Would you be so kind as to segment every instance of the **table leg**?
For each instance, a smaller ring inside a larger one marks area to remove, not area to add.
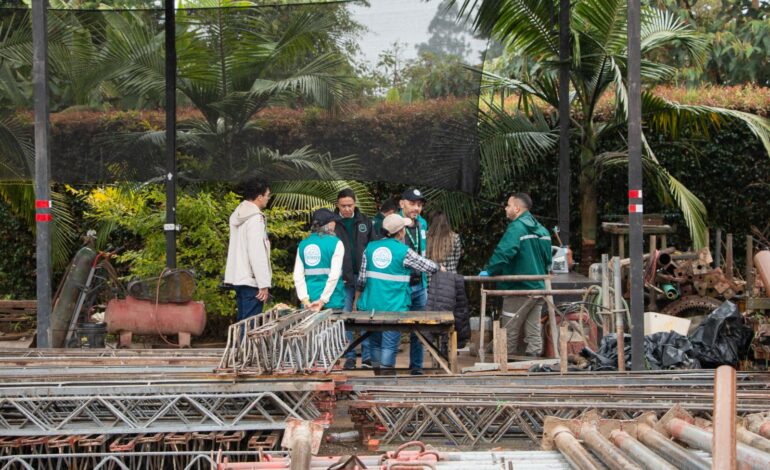
[[[451,371],[452,374],[457,374],[459,370],[458,368],[457,347],[457,331],[452,327],[449,334],[448,355],[448,359]]]
[[[454,374],[450,365],[447,361],[430,341],[428,341],[420,331],[414,331],[414,332],[418,339],[425,347],[441,368],[445,370],[450,375]]]
[[[355,349],[358,345],[362,343],[364,339],[368,338],[373,331],[367,331],[362,334],[347,346],[342,353],[338,355],[330,365],[324,372],[326,374],[330,373],[336,364],[338,360],[342,357],[349,351]]]

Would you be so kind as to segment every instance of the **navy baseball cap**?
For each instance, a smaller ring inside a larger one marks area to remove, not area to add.
[[[312,221],[320,226],[323,226],[333,221],[336,222],[342,220],[339,215],[326,208],[321,208],[312,213]]]
[[[406,200],[413,201],[417,201],[428,202],[421,191],[415,188],[411,188],[403,192],[401,198]]]

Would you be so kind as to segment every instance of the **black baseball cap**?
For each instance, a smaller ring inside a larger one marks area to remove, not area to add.
[[[415,188],[410,188],[403,192],[401,198],[406,200],[413,201],[417,201],[428,202],[421,191]]]
[[[321,208],[312,213],[312,221],[320,226],[323,226],[333,221],[336,222],[342,220],[339,215],[326,208]]]

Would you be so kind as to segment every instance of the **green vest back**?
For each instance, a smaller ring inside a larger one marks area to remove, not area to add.
[[[381,311],[408,311],[411,304],[411,290],[409,285],[410,269],[403,266],[408,249],[406,245],[397,240],[388,238],[370,242],[367,246],[365,254],[367,261],[366,284],[357,304],[359,310],[368,311],[374,310]]]
[[[337,245],[340,241],[336,236],[332,235],[313,233],[299,244],[298,252],[305,269],[305,279],[307,286],[310,302],[320,299],[327,282],[331,268],[331,261]],[[340,276],[329,302],[324,306],[328,308],[340,309],[344,307],[345,292],[342,277]]]

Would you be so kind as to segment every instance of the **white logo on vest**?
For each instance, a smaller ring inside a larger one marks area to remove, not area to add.
[[[305,262],[308,266],[315,266],[319,264],[321,260],[321,252],[319,246],[314,244],[308,244],[303,251]]]
[[[372,255],[372,260],[375,266],[380,269],[384,269],[388,267],[391,263],[392,259],[392,253],[387,247],[381,247],[376,249]]]

